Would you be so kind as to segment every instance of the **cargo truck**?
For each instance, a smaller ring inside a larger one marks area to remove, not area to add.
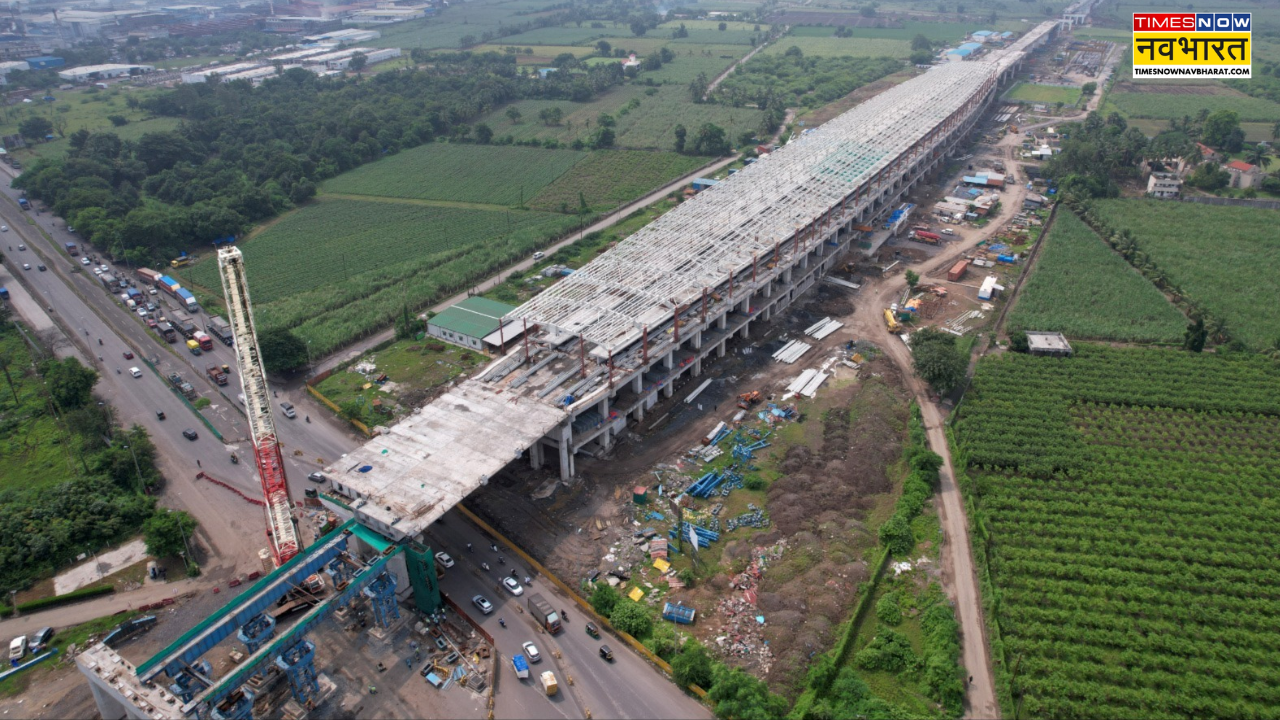
[[[118,286],[118,282],[112,273],[104,273],[98,276],[101,283],[108,289],[114,289]]]
[[[528,608],[533,618],[549,633],[554,635],[561,630],[561,620],[550,604],[539,594],[533,594],[528,600]]]
[[[915,231],[914,235],[917,240],[928,243],[937,244],[941,241],[941,235],[927,231]]]
[[[167,322],[163,322],[158,324],[156,329],[158,334],[168,343],[174,343],[177,339],[177,332],[171,324]]]
[[[159,272],[146,268],[141,268],[137,270],[137,275],[146,282],[152,285],[157,285],[162,276]]]
[[[556,678],[552,671],[544,671],[540,677],[541,683],[547,696],[554,696],[558,691],[558,686]]]
[[[227,377],[217,365],[210,365],[206,367],[206,372],[210,379],[218,385],[223,386],[227,385],[228,381]]]
[[[76,243],[68,242],[64,244],[64,245],[69,256],[78,256],[79,252]]]
[[[199,344],[201,350],[210,351],[213,349],[213,342],[211,336],[201,331],[198,330],[193,333],[192,339]]]
[[[21,209],[25,211],[30,209],[30,204],[28,200],[24,197],[23,197],[18,200]]]
[[[199,344],[196,340],[192,339],[188,339],[186,342],[186,346],[192,355],[198,356],[202,354],[202,351]]]
[[[186,310],[190,312],[197,312],[199,308],[198,304],[193,294],[188,290],[184,288],[179,288],[175,296],[183,305]]]
[[[188,265],[192,262],[192,258],[183,252],[180,257],[171,261],[171,267],[176,268],[182,267]]]
[[[157,284],[160,289],[177,298],[177,292],[181,288],[180,284],[170,277],[166,275],[161,275]]]
[[[516,676],[520,679],[526,679],[530,676],[528,662],[523,655],[518,654],[513,657],[512,661]]]
[[[224,319],[218,316],[211,316],[206,324],[206,328],[210,334],[228,346],[232,346],[234,340],[231,328],[228,322]]]

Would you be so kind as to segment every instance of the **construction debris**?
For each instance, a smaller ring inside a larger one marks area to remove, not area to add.
[[[812,346],[798,340],[792,340],[785,345],[772,356],[777,361],[789,364],[793,363],[810,350]]]

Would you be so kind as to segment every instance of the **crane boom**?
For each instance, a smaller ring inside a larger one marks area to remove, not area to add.
[[[282,565],[300,552],[299,536],[292,512],[284,465],[271,411],[271,397],[257,340],[242,253],[238,248],[230,247],[218,250],[218,262],[236,354],[254,449],[254,456],[262,487],[272,538],[271,548],[276,566]]]

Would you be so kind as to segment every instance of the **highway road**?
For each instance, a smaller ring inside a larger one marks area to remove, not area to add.
[[[516,598],[499,584],[514,568],[522,581],[531,571],[500,545],[498,553],[491,550],[491,539],[453,510],[428,532],[434,549],[446,551],[456,562],[441,582],[441,588],[495,638],[502,661],[495,712],[499,717],[582,718],[588,710],[594,718],[710,718],[712,713],[695,699],[679,691],[669,680],[618,639],[603,631],[598,641],[585,633],[586,616],[572,600],[563,596],[550,582],[538,577]],[[561,632],[552,637],[541,632],[526,608],[529,595],[542,594],[557,610],[568,609],[568,617]],[[536,645],[543,659],[532,666],[529,680],[516,680],[510,660],[527,640]],[[551,669],[559,681],[560,693],[551,699],[544,695],[537,675]],[[471,601],[479,593],[494,605],[493,612],[485,616]],[[602,643],[613,649],[614,661],[609,663],[598,655]],[[474,552],[467,552],[466,543],[473,544]],[[507,628],[500,627],[499,618],[505,619]],[[497,556],[502,555],[506,564],[498,564]],[[483,562],[491,567],[487,572],[479,564]],[[575,681],[571,687],[566,681],[570,675]]]
[[[220,344],[211,353],[194,358],[181,345],[169,346],[153,334],[115,298],[107,294],[95,276],[53,243],[81,242],[48,213],[23,212],[16,204],[17,191],[6,187],[0,202],[0,221],[11,229],[2,235],[9,274],[21,274],[37,304],[35,309],[54,319],[102,376],[94,391],[115,407],[118,421],[125,425],[140,424],[148,430],[159,451],[159,467],[169,482],[161,502],[191,512],[202,525],[199,534],[211,552],[205,570],[245,573],[258,569],[257,551],[266,545],[264,511],[222,488],[194,478],[202,469],[255,498],[261,490],[252,468],[252,455],[245,418],[229,399],[239,394],[235,372],[224,397],[205,376],[200,362],[235,365],[233,350]],[[293,496],[301,499],[308,475],[360,443],[328,413],[317,413],[309,424],[304,421],[310,401],[285,395],[303,411],[295,421],[276,414]],[[172,392],[162,375],[177,371],[213,402],[204,414],[226,439],[225,445],[199,421],[198,415]],[[154,358],[158,373],[151,372],[138,356]],[[52,243],[26,221],[30,218],[55,239]],[[181,435],[185,428],[195,429],[199,439],[190,442]],[[135,366],[144,371],[141,378],[131,377],[128,369]],[[32,314],[30,303],[16,305],[25,316]],[[38,316],[28,320],[38,327],[50,324]],[[234,451],[244,462],[232,464],[229,457]],[[21,270],[23,262],[33,265],[30,271]],[[125,351],[136,354],[133,360],[124,358]],[[167,419],[158,420],[157,411],[162,411]],[[45,263],[47,273],[35,269]]]

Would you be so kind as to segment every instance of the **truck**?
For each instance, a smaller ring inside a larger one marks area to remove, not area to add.
[[[171,267],[176,268],[182,267],[188,265],[192,262],[192,258],[183,252],[180,257],[171,261]]]
[[[18,200],[21,209],[25,211],[30,209],[30,204],[27,198],[23,197]]]
[[[186,310],[190,312],[198,312],[199,306],[194,295],[188,290],[184,288],[179,288],[176,294],[177,299],[181,302]]]
[[[79,256],[79,251],[76,243],[70,242],[64,243],[64,245],[69,256]]]
[[[114,275],[110,273],[104,273],[98,276],[101,283],[107,288],[113,290],[118,287],[118,282]]]
[[[211,316],[206,324],[206,328],[210,334],[228,346],[232,346],[234,341],[232,330],[228,322],[219,316]]]
[[[168,343],[174,343],[177,339],[177,332],[173,326],[167,322],[162,322],[157,325],[156,332]]]
[[[10,294],[6,287],[0,286],[0,299],[6,300],[10,300]]]
[[[193,338],[198,329],[190,317],[180,311],[172,311],[167,313],[167,319],[185,338]]]
[[[176,373],[171,373],[166,377],[172,387],[176,389],[189,399],[195,399],[197,394],[193,386],[184,380],[180,374]]]
[[[527,679],[529,676],[529,666],[525,656],[518,654],[511,659],[516,676],[520,679]]]
[[[128,288],[125,292],[126,299],[135,300],[135,303],[141,303],[145,301],[145,297],[141,292],[134,288]]]
[[[166,275],[162,275],[159,279],[157,286],[160,289],[177,298],[177,293],[181,286],[176,280]]]
[[[27,648],[27,637],[24,635],[13,639],[10,644],[9,661],[12,666],[17,666],[26,654]]]
[[[547,632],[553,635],[561,631],[561,622],[559,616],[541,594],[534,594],[529,597],[527,605],[532,617],[539,622]]]
[[[914,234],[916,239],[926,243],[936,244],[941,241],[941,237],[939,234],[927,231],[916,230]]]
[[[202,354],[202,351],[197,341],[193,339],[188,339],[186,342],[186,346],[187,346],[191,354],[198,356]]]
[[[159,281],[162,276],[159,272],[146,268],[141,268],[136,271],[138,276],[145,282],[152,285],[158,285]]]
[[[558,691],[558,686],[556,678],[552,671],[545,671],[541,674],[540,679],[541,683],[547,696],[554,696]]]
[[[213,342],[211,336],[204,332],[197,330],[192,334],[192,340],[198,343],[201,349],[205,351],[211,351],[213,348]]]
[[[227,377],[217,365],[210,365],[206,367],[206,372],[210,379],[218,385],[223,386],[227,385],[228,381]]]

